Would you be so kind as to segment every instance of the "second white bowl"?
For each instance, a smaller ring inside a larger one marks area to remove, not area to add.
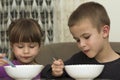
[[[73,78],[78,80],[83,79],[81,80],[85,79],[85,80],[89,79],[93,79],[100,75],[100,74],[102,71],[104,67],[104,65],[92,65],[85,64],[81,65],[67,65],[66,64],[65,69],[68,74],[69,75]]]

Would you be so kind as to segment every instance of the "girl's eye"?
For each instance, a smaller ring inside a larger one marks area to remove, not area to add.
[[[34,46],[36,45],[32,45],[28,47],[33,48],[36,47]]]
[[[23,48],[25,46],[18,46],[18,48]]]
[[[34,44],[30,44],[29,47],[32,48],[36,47],[38,45]]]

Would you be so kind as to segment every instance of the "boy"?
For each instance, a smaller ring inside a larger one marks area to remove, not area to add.
[[[47,73],[48,74],[50,74],[46,76],[48,77],[69,77],[67,73],[66,73],[64,69],[64,65],[79,64],[104,64],[105,66],[103,72],[97,78],[107,79],[120,80],[120,54],[114,51],[111,47],[109,41],[110,22],[110,20],[106,11],[104,7],[98,3],[94,2],[88,2],[81,5],[73,12],[69,18],[68,25],[71,33],[73,37],[76,41],[78,46],[81,50],[82,51],[74,55],[68,60],[64,63],[61,59],[55,60],[51,66],[52,69],[49,69]]]

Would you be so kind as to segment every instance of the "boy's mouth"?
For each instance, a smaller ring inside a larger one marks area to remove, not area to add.
[[[83,50],[83,51],[85,54],[89,52],[89,50]]]

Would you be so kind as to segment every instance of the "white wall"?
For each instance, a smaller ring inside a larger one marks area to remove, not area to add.
[[[111,42],[120,42],[120,36],[119,38],[120,33],[120,29],[119,22],[120,18],[119,13],[120,15],[120,8],[119,10],[120,4],[120,0],[54,0],[56,4],[55,6],[54,13],[55,17],[54,15],[54,42],[69,42],[74,41],[71,34],[70,35],[69,29],[67,25],[68,19],[70,15],[73,11],[74,9],[75,11],[76,7],[85,2],[90,1],[94,1],[102,4],[106,9],[110,18],[111,22],[110,38],[109,38]]]
[[[110,36],[110,41],[115,42],[120,42],[120,36],[119,38],[120,32],[120,8],[119,10],[120,6],[120,0],[87,0],[90,1],[95,1],[100,3],[105,7],[107,11],[111,21],[111,25]]]

